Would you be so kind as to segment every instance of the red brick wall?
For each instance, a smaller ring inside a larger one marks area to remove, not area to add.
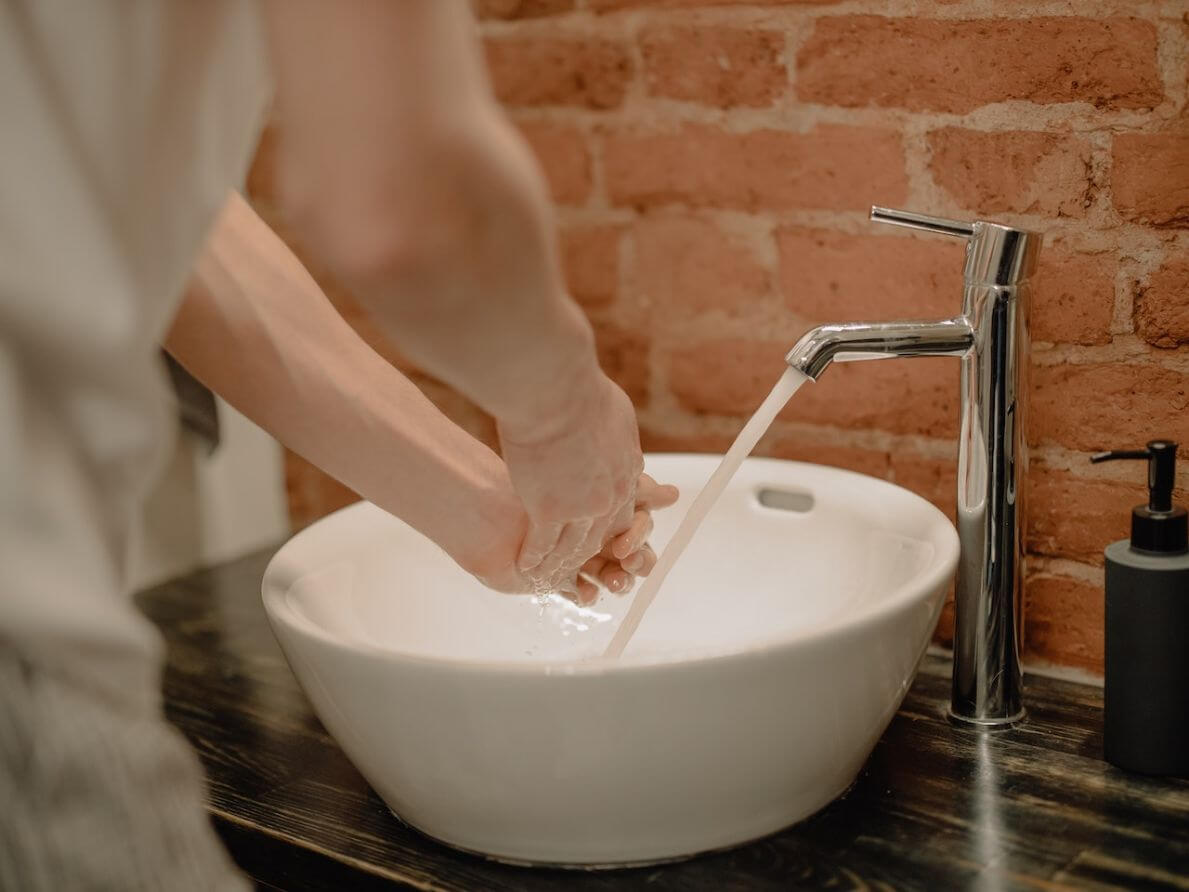
[[[1140,499],[1142,469],[1128,464],[1089,466],[1086,452],[1167,435],[1189,444],[1189,16],[1180,0],[938,0],[767,0],[483,0],[484,34],[495,87],[543,163],[556,201],[568,277],[598,331],[603,361],[639,407],[645,449],[722,450],[780,372],[782,354],[809,325],[828,320],[937,316],[956,312],[960,301],[962,246],[936,237],[917,238],[868,224],[865,209],[874,203],[963,218],[986,217],[1043,230],[1048,237],[1035,290],[1026,645],[1030,660],[1102,669],[1101,548],[1125,534],[1129,507]],[[953,513],[958,363],[941,359],[839,366],[795,398],[758,450],[763,454],[842,465],[898,482]],[[294,521],[303,524],[350,496],[293,461],[289,485]],[[423,378],[433,396],[473,430],[490,437],[490,424],[461,400]]]

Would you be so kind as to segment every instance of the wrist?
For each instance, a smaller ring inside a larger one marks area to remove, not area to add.
[[[560,309],[558,321],[542,335],[542,351],[535,358],[534,367],[524,383],[515,393],[516,399],[502,412],[495,413],[501,439],[518,443],[539,442],[553,438],[572,427],[575,419],[588,413],[603,397],[607,380],[599,365],[592,330],[588,321],[575,304],[567,298]]]

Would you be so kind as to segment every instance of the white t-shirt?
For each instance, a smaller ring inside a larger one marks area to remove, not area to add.
[[[138,502],[157,471],[174,428],[172,401],[158,358],[158,345],[176,309],[192,262],[227,191],[242,182],[262,121],[268,86],[258,10],[254,0],[20,0],[0,4],[0,647],[16,647],[34,658],[86,666],[89,681],[120,698],[152,702],[160,639],[129,602],[124,580],[128,532]]]

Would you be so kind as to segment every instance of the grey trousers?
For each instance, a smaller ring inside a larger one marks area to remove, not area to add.
[[[204,784],[199,762],[182,737],[157,711],[131,711],[17,654],[0,639],[0,889],[21,892],[103,890],[126,892],[173,890],[245,890],[251,887],[236,871],[214,833],[203,806]]]

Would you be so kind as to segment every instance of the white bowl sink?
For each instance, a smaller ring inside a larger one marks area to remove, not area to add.
[[[905,695],[934,628],[959,552],[952,523],[926,500],[887,482],[818,465],[749,458],[667,581],[623,657],[613,662],[600,656],[629,601],[606,594],[589,610],[556,598],[499,595],[484,588],[410,527],[366,502],[344,509],[299,533],[272,559],[263,581],[264,603],[275,634],[322,722],[394,813],[425,833],[454,846],[510,861],[590,866],[660,861],[739,844],[804,819],[847,790]],[[718,462],[716,456],[650,455],[649,473],[682,489],[681,503],[657,515],[653,545],[663,547],[689,503]]]

